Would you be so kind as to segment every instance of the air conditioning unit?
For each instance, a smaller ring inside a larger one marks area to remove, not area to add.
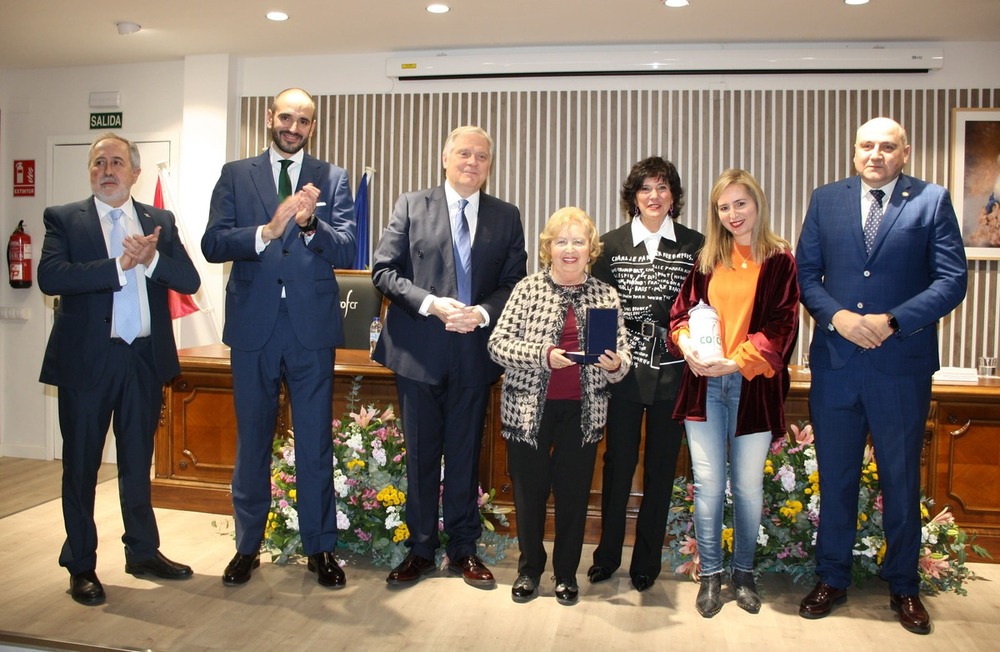
[[[402,80],[462,79],[500,77],[579,76],[671,74],[730,74],[853,73],[859,72],[906,73],[928,72],[943,67],[943,50],[930,48],[855,48],[729,49],[721,48],[711,49],[632,51],[599,51],[522,53],[452,54],[387,58],[386,76]]]

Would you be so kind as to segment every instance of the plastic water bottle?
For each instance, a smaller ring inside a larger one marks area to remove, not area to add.
[[[698,304],[689,309],[689,330],[692,343],[700,358],[704,361],[714,360],[722,357],[722,346],[718,313],[713,307],[699,300]]]
[[[382,330],[382,324],[379,316],[374,316],[370,328],[370,357],[373,355]]]

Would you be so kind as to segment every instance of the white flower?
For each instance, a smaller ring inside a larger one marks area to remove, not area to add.
[[[295,452],[294,447],[285,447],[282,452],[282,456],[286,464],[293,468],[295,467]]]
[[[350,521],[346,514],[343,511],[337,510],[337,526],[339,530],[348,530],[351,526]]]
[[[938,532],[937,528],[932,529],[925,525],[922,528],[922,535],[921,539],[922,543],[926,544],[933,545],[937,544],[938,540]]]
[[[758,545],[762,546],[766,546],[769,540],[769,536],[766,531],[763,525],[759,525],[759,530],[757,540]]]
[[[400,517],[396,506],[389,506],[387,509],[387,516],[385,520],[385,526],[389,531],[400,525],[402,521]]]
[[[363,450],[363,439],[361,433],[354,433],[350,438],[345,441],[345,445],[355,451],[359,451]]]
[[[295,507],[289,506],[282,509],[281,511],[285,518],[286,525],[294,531],[299,531],[298,516],[297,511]]]
[[[814,457],[807,457],[803,464],[804,471],[807,477],[818,470],[818,464]]]
[[[347,497],[349,490],[346,477],[341,470],[338,468],[334,470],[334,475],[333,479],[335,492],[338,497],[343,498]]]
[[[385,466],[387,460],[386,453],[384,449],[380,447],[373,447],[372,454],[372,458],[377,464],[377,466]]]

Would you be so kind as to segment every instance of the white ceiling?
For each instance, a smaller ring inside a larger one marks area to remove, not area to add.
[[[659,0],[446,0],[453,10],[441,16],[424,11],[430,0],[121,0],[113,2],[78,0],[0,0],[0,68],[34,68],[177,60],[187,55],[229,53],[240,57],[347,53],[437,51],[480,48],[603,45],[641,45],[757,43],[856,42],[872,43],[1000,40],[1000,0],[873,0],[865,6],[846,6],[842,0],[692,0],[689,7],[670,10]],[[119,37],[115,25],[119,20],[142,24],[141,33]],[[264,13],[279,8],[291,16],[284,24],[267,21]]]

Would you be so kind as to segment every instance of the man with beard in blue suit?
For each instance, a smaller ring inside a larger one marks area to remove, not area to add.
[[[920,634],[930,633],[930,618],[920,600],[918,566],[921,539],[920,492],[920,459],[930,402],[932,374],[939,368],[936,324],[965,298],[968,266],[958,223],[947,189],[900,173],[909,159],[910,148],[904,128],[889,118],[874,118],[857,129],[854,158],[858,176],[818,188],[812,195],[796,252],[801,300],[816,322],[810,353],[812,376],[810,411],[815,430],[820,483],[821,509],[816,549],[818,584],[800,603],[800,616],[821,619],[846,599],[846,589],[851,580],[852,552],[856,532],[858,492],[864,447],[870,431],[878,464],[887,547],[880,576],[890,584],[890,606],[906,630]]]
[[[223,573],[223,583],[230,586],[246,583],[259,563],[259,552],[271,504],[270,463],[280,388],[283,377],[290,392],[297,470],[297,504],[302,546],[320,585],[336,589],[344,587],[346,579],[336,560],[337,524],[333,486],[332,401],[335,348],[344,342],[335,268],[350,268],[355,258],[356,239],[353,203],[346,171],[310,156],[302,150],[316,128],[316,105],[311,95],[295,87],[278,93],[265,117],[273,143],[262,155],[226,164],[213,193],[202,249],[208,262],[233,262],[226,292],[226,314],[223,341],[230,346],[238,434],[236,462],[232,484],[237,552]]]

